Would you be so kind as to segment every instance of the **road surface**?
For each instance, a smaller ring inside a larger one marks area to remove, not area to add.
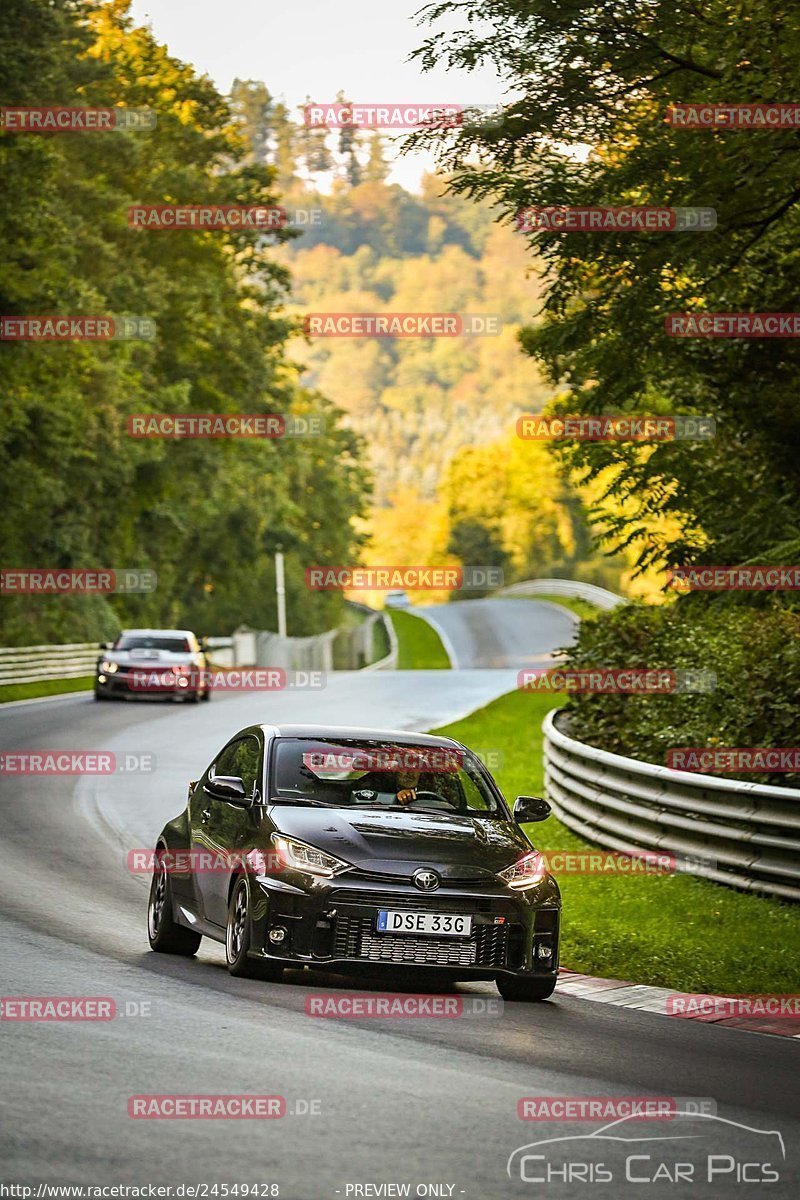
[[[104,996],[113,998],[119,1015],[109,1022],[0,1022],[2,1183],[100,1185],[277,1185],[283,1200],[325,1200],[409,1194],[484,1200],[515,1196],[582,1196],[585,1183],[534,1185],[506,1175],[508,1155],[527,1142],[595,1130],[598,1126],[520,1122],[517,1103],[525,1096],[665,1096],[713,1098],[725,1119],[762,1131],[780,1131],[788,1158],[779,1165],[781,1180],[762,1189],[773,1198],[797,1194],[799,1046],[787,1040],[701,1025],[564,996],[542,1005],[506,1004],[502,1015],[451,1019],[316,1019],[305,1015],[306,996],[355,987],[342,978],[291,973],[281,985],[229,978],[221,946],[204,942],[195,961],[150,954],[145,933],[146,881],[125,870],[125,850],[150,843],[160,824],[183,806],[185,787],[235,729],[251,721],[277,718],[426,727],[460,716],[513,686],[515,672],[567,641],[572,624],[539,602],[500,600],[428,613],[446,628],[462,669],[454,672],[338,673],[316,692],[226,696],[198,706],[140,703],[97,704],[85,695],[0,710],[1,749],[103,749],[155,756],[156,772],[100,778],[0,776],[0,918],[4,996]],[[126,1115],[129,1096],[172,1093],[285,1096],[288,1114],[277,1120],[135,1120]],[[697,1183],[637,1184],[594,1185],[598,1196],[754,1197],[760,1189],[718,1180],[709,1191]],[[457,989],[465,997],[495,998],[493,984],[474,984]],[[378,990],[398,990],[389,977]],[[469,669],[491,661],[492,670]]]

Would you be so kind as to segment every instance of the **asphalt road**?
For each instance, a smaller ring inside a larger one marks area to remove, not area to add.
[[[415,610],[435,627],[444,643],[454,667],[493,668],[512,666],[519,669],[539,666],[542,656],[552,654],[553,650],[569,645],[574,637],[576,621],[568,610],[551,602],[509,598],[476,600]]]
[[[155,756],[155,772],[107,777],[12,777],[0,772],[0,922],[4,996],[107,996],[121,1014],[107,1022],[0,1022],[2,1183],[104,1185],[278,1185],[280,1198],[309,1200],[409,1194],[488,1200],[493,1197],[586,1195],[587,1182],[528,1184],[506,1173],[508,1155],[526,1143],[596,1131],[598,1123],[520,1122],[517,1101],[528,1096],[664,1096],[709,1098],[732,1126],[706,1121],[707,1138],[686,1142],[686,1159],[698,1157],[698,1145],[730,1158],[730,1172],[713,1182],[626,1184],[620,1155],[631,1151],[630,1143],[577,1144],[574,1163],[596,1178],[598,1162],[613,1163],[614,1182],[589,1185],[598,1196],[796,1196],[799,1131],[798,1045],[787,1040],[700,1025],[563,996],[541,1005],[506,1004],[501,1015],[440,1019],[316,1019],[305,1015],[307,995],[355,989],[352,980],[295,973],[278,985],[229,978],[221,946],[204,942],[195,961],[150,954],[145,933],[146,881],[125,870],[125,851],[151,842],[160,824],[183,806],[187,778],[194,778],[233,730],[251,721],[281,718],[423,727],[457,717],[513,686],[514,671],[567,640],[550,606],[529,601],[481,602],[474,615],[437,611],[463,667],[491,659],[497,670],[340,674],[317,692],[227,696],[199,706],[143,703],[96,704],[85,696],[0,710],[1,749],[103,749]],[[286,1098],[287,1115],[277,1120],[134,1120],[126,1112],[133,1094],[275,1094]],[[740,1159],[771,1162],[781,1176],[776,1184],[732,1183]],[[650,1141],[635,1143],[639,1179],[658,1161]],[[493,984],[458,988],[465,998],[494,998]],[[624,1136],[653,1137],[653,1123],[642,1123]],[[533,1178],[541,1167],[528,1160],[524,1171]],[[388,976],[377,990],[400,990]],[[497,632],[512,620],[513,638]],[[676,1128],[659,1121],[658,1137]]]

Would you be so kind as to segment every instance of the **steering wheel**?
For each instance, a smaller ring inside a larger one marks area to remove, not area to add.
[[[401,806],[405,808],[410,807],[423,797],[431,799],[437,803],[442,805],[446,805],[449,810],[453,811],[457,811],[456,806],[448,799],[435,792],[427,790],[417,790],[414,798]]]

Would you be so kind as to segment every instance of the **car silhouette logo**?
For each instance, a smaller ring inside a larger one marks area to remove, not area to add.
[[[441,879],[436,871],[425,869],[419,869],[414,874],[412,878],[415,885],[422,890],[434,890],[440,886]]]

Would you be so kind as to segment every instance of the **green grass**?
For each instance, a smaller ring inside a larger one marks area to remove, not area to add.
[[[800,906],[750,895],[686,875],[569,875],[557,877],[563,894],[562,964],[572,970],[685,991],[717,993],[796,993],[800,958]],[[514,691],[460,721],[438,730],[482,751],[501,751],[503,768],[493,771],[506,797],[511,801],[519,794],[542,794],[543,776],[541,723],[546,711],[563,703],[564,697]],[[530,837],[543,851],[587,849],[588,845],[552,816],[546,822],[525,827]]]
[[[404,611],[393,610],[387,614],[393,625],[398,641],[398,669],[449,669],[451,664],[437,632],[423,619]]]
[[[55,680],[45,680],[28,683],[6,685],[0,686],[0,703],[29,699],[72,692],[91,690],[94,684],[94,676]]]
[[[575,597],[570,597],[547,594],[537,594],[536,595],[507,597],[507,598],[546,601],[559,605],[569,610],[580,619],[585,619],[597,616],[602,610],[595,605],[583,599]]]

